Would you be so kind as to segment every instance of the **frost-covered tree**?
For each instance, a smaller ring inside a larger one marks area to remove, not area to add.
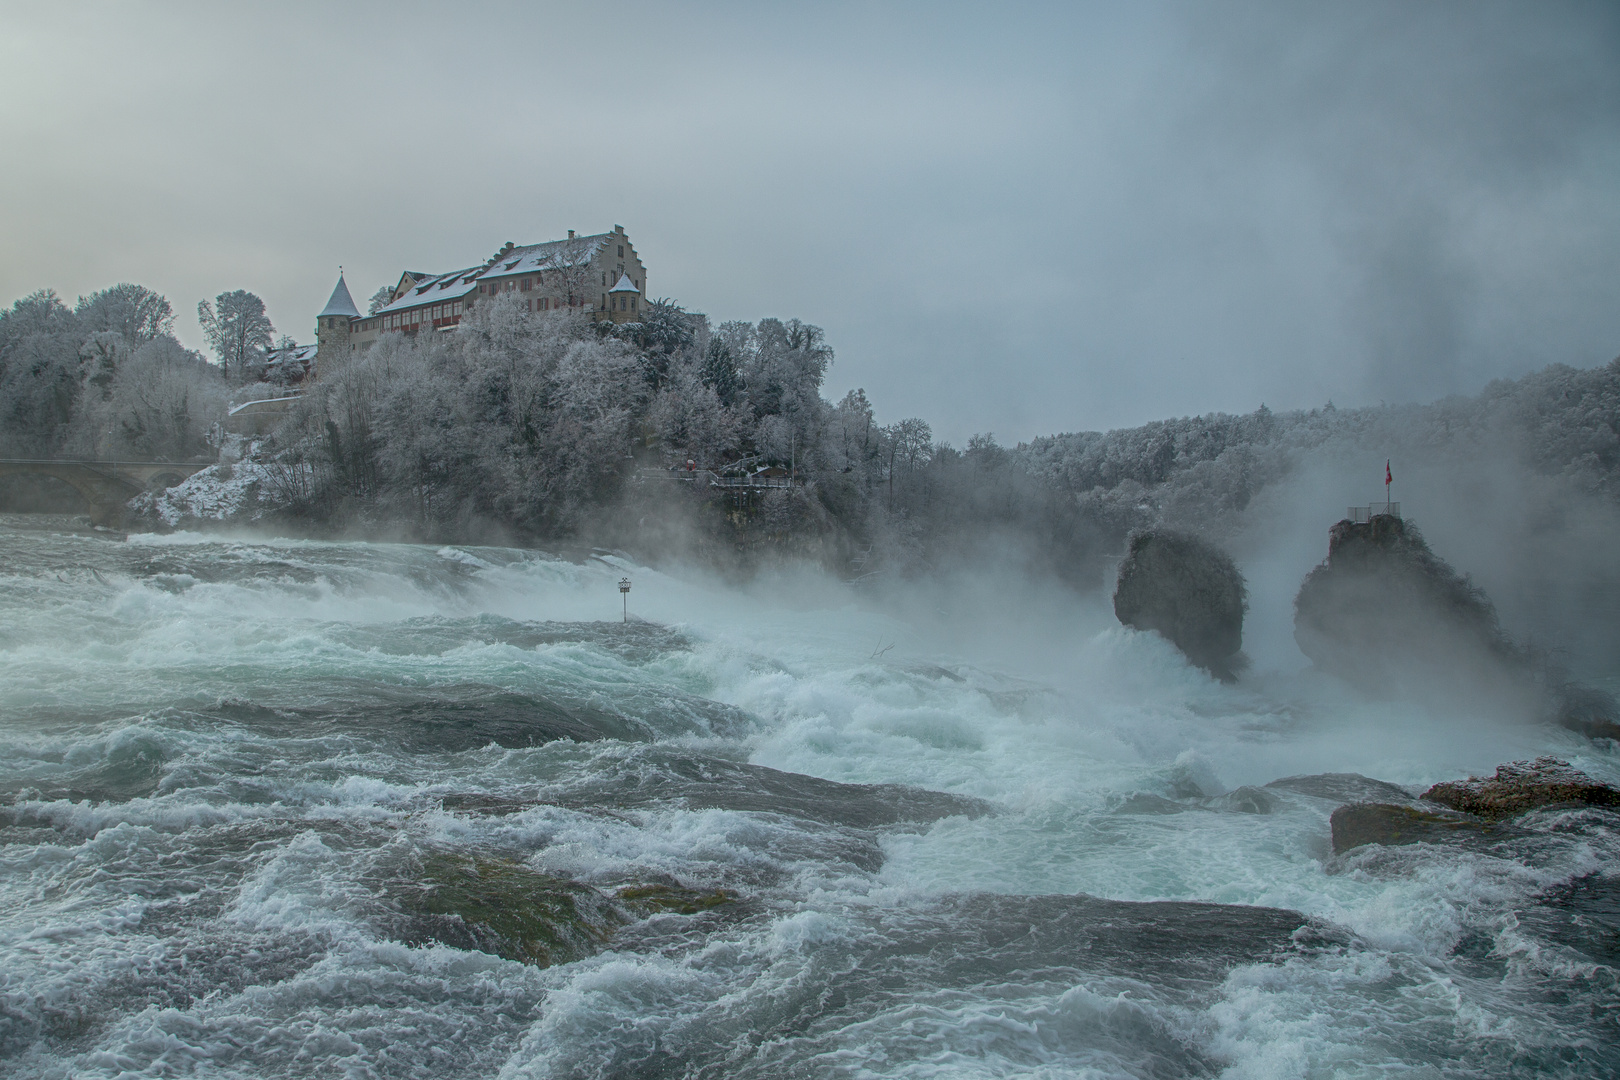
[[[171,305],[165,297],[145,287],[128,283],[122,283],[78,299],[74,312],[86,332],[113,332],[136,344],[143,344],[171,334],[174,317]]]
[[[389,286],[381,286],[370,298],[368,304],[368,315],[375,315],[393,299],[393,288]]]
[[[137,347],[120,365],[104,408],[118,455],[156,461],[190,461],[210,454],[209,429],[225,410],[228,396],[223,376],[196,353],[183,347],[171,337],[162,336]]]
[[[83,373],[80,352],[82,336],[77,319],[52,290],[41,290],[15,302],[9,310],[0,315],[0,444],[8,456],[50,457],[62,443],[83,393]]]
[[[245,376],[250,368],[262,364],[264,352],[270,348],[274,328],[266,313],[263,301],[252,293],[242,289],[219,294],[212,305],[206,300],[198,303],[198,319],[208,343],[218,358],[222,374],[229,379],[234,368],[239,379]]]
[[[208,451],[207,435],[225,412],[224,390],[220,372],[171,337],[172,314],[165,298],[141,286],[125,284],[81,297],[71,311],[51,292],[41,290],[0,313],[0,452],[30,457],[123,455],[168,460],[190,459]]]

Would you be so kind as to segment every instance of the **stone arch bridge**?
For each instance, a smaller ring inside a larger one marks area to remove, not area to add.
[[[167,488],[176,485],[195,473],[210,467],[212,463],[186,463],[32,459],[0,459],[0,478],[16,475],[40,475],[54,477],[72,486],[86,500],[92,522],[99,525],[115,526],[120,523],[125,505],[130,499],[144,491]]]

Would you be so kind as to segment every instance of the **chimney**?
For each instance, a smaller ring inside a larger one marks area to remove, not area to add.
[[[568,229],[568,239],[575,239],[575,229]]]

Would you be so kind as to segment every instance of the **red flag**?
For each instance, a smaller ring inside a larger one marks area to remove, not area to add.
[[[1390,465],[1388,460],[1386,460],[1386,487],[1392,483],[1392,474],[1390,470]]]

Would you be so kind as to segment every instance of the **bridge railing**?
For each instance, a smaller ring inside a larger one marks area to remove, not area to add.
[[[200,470],[216,463],[195,461],[179,462],[162,462],[116,459],[64,459],[0,458],[0,465],[48,465],[61,466],[66,465],[96,468],[141,468],[166,468]]]

